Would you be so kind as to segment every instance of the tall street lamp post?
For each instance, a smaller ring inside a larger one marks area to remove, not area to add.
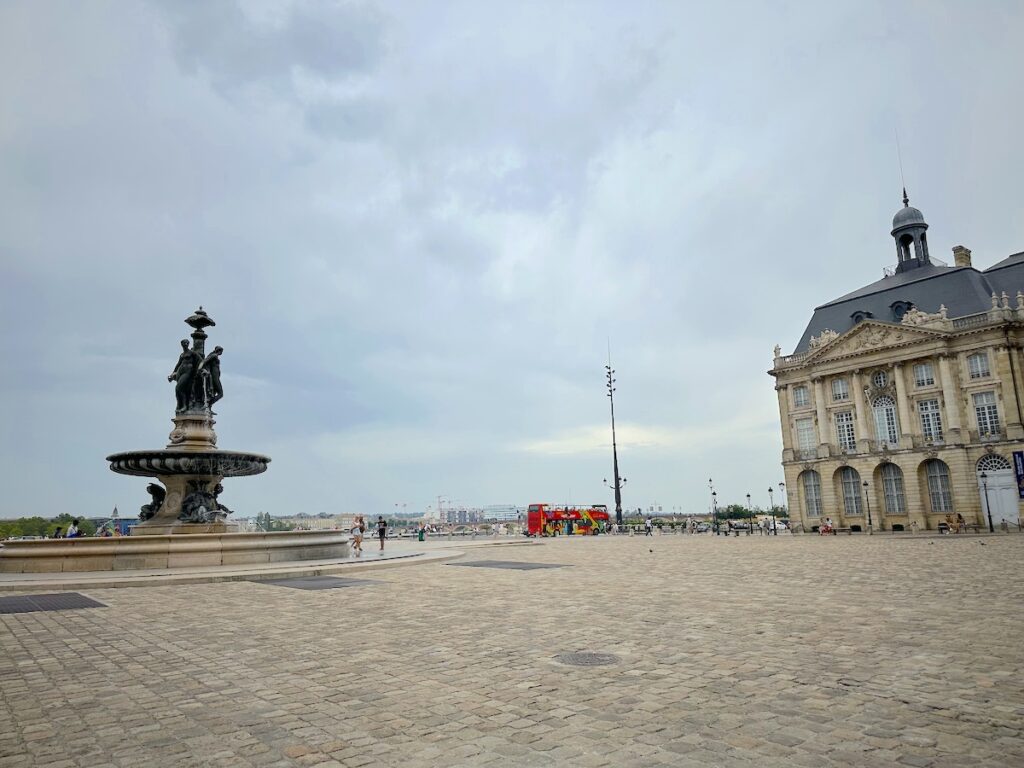
[[[613,487],[615,503],[616,525],[621,528],[623,524],[621,490],[625,480],[620,477],[617,456],[617,448],[615,426],[614,399],[613,395],[616,381],[614,377],[615,372],[611,365],[611,357],[609,352],[609,363],[606,367],[606,373],[608,396],[610,398],[611,424],[613,444],[613,475],[614,483]]]
[[[987,486],[987,473],[983,471],[980,476],[983,484],[984,493],[987,516],[989,525],[990,533],[994,533],[994,527],[992,518]]]
[[[867,517],[868,535],[872,535],[873,533],[870,504],[869,481],[863,481],[863,483],[867,513]]]
[[[783,503],[784,508],[787,512],[788,525],[792,526],[792,520],[791,516],[788,516],[788,509],[787,498],[785,492],[785,482],[779,482],[778,486],[782,503]],[[777,527],[776,529],[775,535],[777,535]],[[790,528],[791,532],[792,530],[791,526]]]
[[[715,531],[716,536],[720,535],[720,529],[719,522],[717,516],[717,495],[715,491],[712,491],[712,498],[713,520],[713,527]]]

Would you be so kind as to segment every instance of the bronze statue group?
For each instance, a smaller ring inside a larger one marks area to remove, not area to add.
[[[213,404],[223,397],[223,390],[220,379],[220,357],[224,349],[218,345],[205,358],[194,346],[190,349],[188,339],[181,340],[182,350],[175,369],[168,377],[168,381],[175,381],[176,412],[212,408]]]

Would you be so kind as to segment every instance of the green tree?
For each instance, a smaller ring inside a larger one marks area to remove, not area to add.
[[[740,520],[749,518],[752,515],[758,515],[757,511],[738,504],[732,504],[718,509],[718,517],[723,520],[734,519]]]
[[[17,536],[53,536],[59,526],[65,532],[74,518],[71,514],[63,513],[54,518],[48,519],[39,516],[25,517],[14,520],[0,521],[0,539]],[[93,536],[96,531],[96,526],[83,518],[79,518],[79,531],[84,536]]]

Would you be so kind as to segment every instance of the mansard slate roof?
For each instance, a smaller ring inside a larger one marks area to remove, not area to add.
[[[1005,292],[1014,300],[1018,291],[1024,291],[1024,251],[1008,257],[983,272],[971,267],[953,267],[924,263],[915,268],[886,277],[816,308],[812,317],[794,352],[799,353],[808,350],[810,339],[828,328],[841,334],[856,326],[858,312],[882,322],[894,322],[893,303],[906,302],[926,313],[937,313],[941,305],[945,305],[950,318],[985,312],[991,307],[991,294]]]

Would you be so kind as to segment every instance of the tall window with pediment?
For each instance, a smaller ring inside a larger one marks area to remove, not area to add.
[[[983,436],[1000,435],[1000,423],[995,393],[991,391],[972,394],[979,434]]]
[[[939,403],[937,399],[920,400],[917,405],[922,427],[922,433],[925,439],[931,442],[941,442],[943,438],[941,415]]]
[[[813,451],[817,445],[817,440],[813,420],[809,418],[797,419],[795,423],[796,429],[798,448],[802,451]]]
[[[890,515],[899,515],[906,514],[907,509],[905,496],[902,470],[896,464],[888,463],[881,467],[881,475],[886,513]]]
[[[843,411],[835,414],[835,422],[839,447],[845,451],[856,451],[856,441],[854,425],[854,417],[852,411]]]
[[[876,431],[876,437],[878,441],[894,445],[898,443],[899,434],[896,410],[896,404],[893,398],[887,395],[882,395],[874,400],[873,407]]]
[[[862,506],[861,483],[861,479],[859,473],[851,467],[845,467],[840,470],[840,477],[843,493],[845,514],[848,516],[858,516],[863,514]]]
[[[925,462],[926,473],[930,504],[932,513],[947,513],[953,510],[950,476],[948,466],[940,460],[932,459]]]
[[[815,470],[808,470],[800,474],[804,492],[805,509],[808,517],[820,517],[822,513],[822,502],[820,476]]]

